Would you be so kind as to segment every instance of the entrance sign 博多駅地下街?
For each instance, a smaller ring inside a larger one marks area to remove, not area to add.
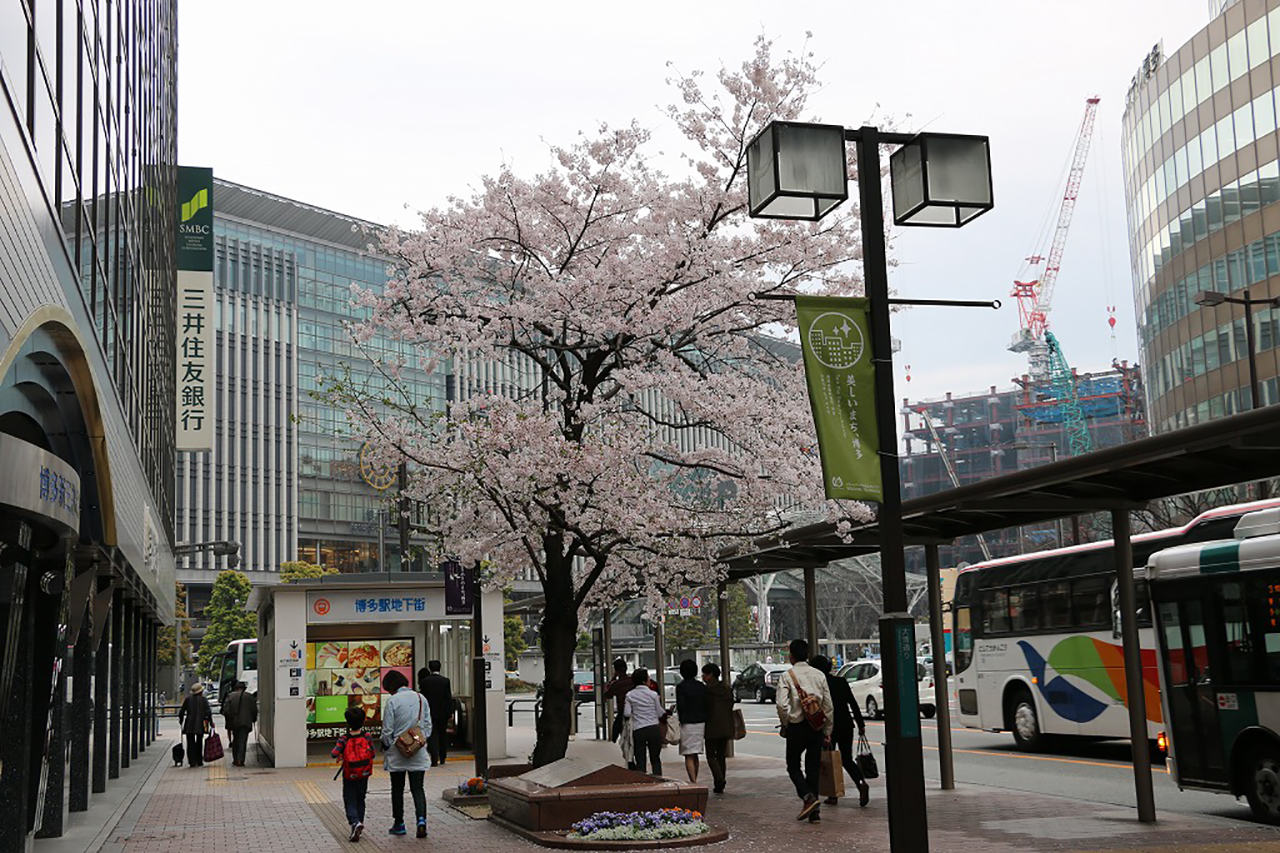
[[[439,586],[433,587],[405,586],[379,590],[345,590],[332,588],[307,592],[307,624],[342,623],[378,623],[424,621],[439,621],[446,618],[443,591]]]
[[[277,656],[276,671],[277,699],[299,699],[304,698],[306,644],[304,640],[292,639],[279,639],[277,643]]]
[[[868,317],[868,301],[864,298],[820,297],[796,296],[796,309],[807,383],[818,440],[826,497],[833,499],[852,499],[881,502],[883,495],[878,451],[879,443],[875,417],[875,390]]]

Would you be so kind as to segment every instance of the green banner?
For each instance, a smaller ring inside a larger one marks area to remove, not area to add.
[[[810,400],[817,432],[826,496],[831,499],[851,499],[881,502],[883,494],[878,453],[879,445],[875,415],[875,396],[867,302],[866,298],[796,297],[796,310]]]
[[[179,166],[178,181],[179,220],[177,224],[177,269],[192,271],[212,271],[214,259],[213,238],[213,207],[212,203],[213,181],[212,169],[206,168]]]

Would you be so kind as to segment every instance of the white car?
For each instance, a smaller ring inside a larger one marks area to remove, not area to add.
[[[884,701],[882,682],[882,660],[857,661],[842,668],[841,673],[848,682],[855,700],[868,718],[879,719],[883,717]],[[921,663],[917,662],[916,669],[918,684],[918,700],[921,713],[925,718],[933,718],[936,712],[934,689],[934,681],[931,670]]]

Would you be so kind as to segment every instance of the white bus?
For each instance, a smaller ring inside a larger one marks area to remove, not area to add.
[[[1050,736],[1128,739],[1129,730],[1112,545],[1110,540],[984,562],[960,570],[952,610],[955,665],[954,688],[959,720],[965,727],[1011,732],[1019,749],[1042,749]],[[1134,536],[1131,541],[1137,575],[1154,552],[1175,546],[1229,537],[1238,519],[1249,511],[1280,506],[1280,501],[1273,500],[1211,509],[1183,527]],[[1136,581],[1149,736],[1154,740],[1164,728],[1150,610],[1144,579]]]
[[[1169,549],[1152,555],[1147,563],[1147,577],[1158,620],[1159,671],[1171,775],[1180,789],[1194,789],[1246,797],[1255,815],[1269,823],[1280,823],[1280,510],[1272,509],[1244,516],[1230,539]]]
[[[256,694],[258,690],[258,680],[257,639],[242,639],[229,642],[224,652],[218,654],[218,691],[219,701],[224,701],[236,681],[244,681],[247,685],[247,693]]]

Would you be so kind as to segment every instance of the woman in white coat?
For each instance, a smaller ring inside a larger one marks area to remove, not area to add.
[[[415,810],[418,838],[427,838],[424,774],[430,763],[429,755],[426,749],[420,748],[411,756],[405,756],[395,745],[396,740],[413,726],[418,726],[424,739],[429,738],[432,730],[430,707],[422,696],[408,687],[408,680],[403,673],[393,670],[383,678],[383,691],[390,695],[383,710],[382,744],[384,748],[384,769],[390,773],[393,817],[393,825],[388,832],[393,835],[405,835],[407,831],[404,822],[404,788],[407,775]]]

